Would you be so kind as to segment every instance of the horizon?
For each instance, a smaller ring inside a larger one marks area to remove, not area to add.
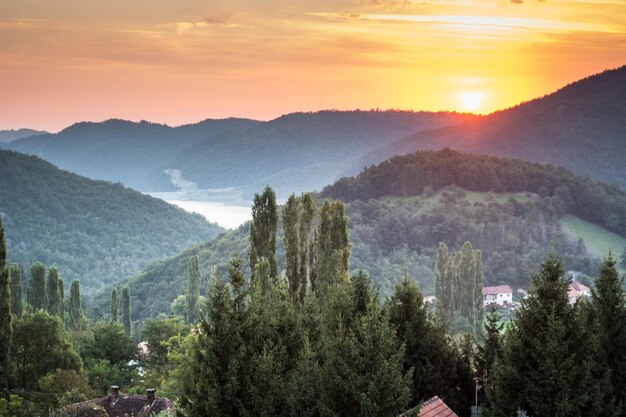
[[[301,111],[401,108],[412,111],[451,111],[487,114],[545,95],[586,76],[625,64],[615,51],[626,49],[626,6],[622,1],[586,0],[573,4],[564,0],[530,2],[526,0],[444,0],[434,3],[401,0],[335,0],[291,2],[275,0],[260,5],[250,0],[237,0],[224,4],[186,0],[178,2],[140,0],[131,4],[119,1],[96,4],[67,0],[50,3],[38,0],[11,2],[0,11],[0,88],[4,93],[0,98],[0,129],[27,128],[56,131],[82,120],[149,120],[176,126],[211,118],[239,117],[266,120]]]

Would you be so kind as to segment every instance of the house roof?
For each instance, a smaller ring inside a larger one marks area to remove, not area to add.
[[[125,416],[148,417],[173,408],[172,402],[168,399],[164,398],[156,398],[149,400],[146,396],[138,395],[130,395],[120,394],[117,398],[110,396],[112,395],[75,404],[65,407],[62,411],[69,411],[73,416],[82,417],[121,417]],[[58,415],[67,415],[61,413]]]
[[[580,293],[581,292],[586,292],[590,291],[590,288],[586,286],[575,280],[573,280],[570,285],[569,288],[570,290],[574,290]]]
[[[437,396],[435,396],[426,401],[418,407],[412,409],[405,412],[397,417],[459,417]]]
[[[496,295],[502,293],[511,293],[513,292],[512,288],[508,285],[503,285],[505,286],[498,286],[484,287],[482,291],[483,296],[484,295]]]

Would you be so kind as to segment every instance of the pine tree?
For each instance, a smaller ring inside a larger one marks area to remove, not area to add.
[[[200,280],[199,261],[197,256],[191,256],[188,261],[188,288],[186,296],[186,307],[187,323],[195,323],[198,318],[198,301],[200,293]]]
[[[452,360],[452,355],[445,332],[442,327],[436,325],[429,316],[428,307],[424,302],[421,292],[414,282],[405,279],[396,285],[394,292],[386,304],[390,324],[397,334],[399,344],[404,345],[406,349],[403,362],[405,373],[413,369],[413,379],[411,389],[411,405],[416,406],[419,402],[437,395],[444,396],[452,390],[452,381],[454,373],[454,364]]]
[[[12,300],[11,305],[12,312],[17,318],[21,317],[23,310],[22,278],[21,269],[17,264],[9,264],[9,269],[11,297]]]
[[[626,363],[626,300],[623,293],[623,278],[619,277],[616,267],[616,262],[609,252],[609,256],[605,259],[600,268],[599,275],[595,282],[595,287],[592,291],[592,312],[598,322],[599,334],[599,344],[605,366],[610,370],[610,382],[612,397],[621,417],[626,415]]]
[[[309,256],[313,259],[313,254],[309,254],[309,248],[314,249],[314,243],[311,239],[311,233],[313,222],[317,209],[316,203],[309,193],[302,195],[301,201],[302,211],[300,219],[298,232],[299,240],[299,276],[300,280],[299,289],[299,300],[303,304],[306,294],[308,281],[311,270]]]
[[[277,227],[278,217],[276,199],[274,191],[268,186],[261,195],[255,194],[252,210],[252,222],[250,226],[250,268],[252,272],[252,281],[254,278],[254,270],[256,265],[260,258],[265,257],[270,263],[272,279],[276,279],[277,275],[276,247]]]
[[[60,298],[58,290],[59,288],[59,282],[58,272],[55,267],[50,267],[48,270],[46,288],[48,305],[47,303],[47,310],[50,315],[55,316],[60,316]]]
[[[117,290],[114,288],[112,289],[111,298],[111,321],[116,322],[120,321],[119,320],[119,303]]]
[[[59,305],[59,317],[64,324],[65,320],[65,304],[64,281],[63,279],[59,277],[58,282]]]
[[[299,253],[300,245],[298,231],[298,216],[300,208],[300,203],[293,193],[288,199],[282,210],[282,220],[284,235],[285,259],[285,270],[289,286],[289,292],[294,302],[298,300],[299,296],[299,289],[301,282],[299,274],[300,270],[299,265],[300,258]]]
[[[122,323],[125,329],[126,334],[130,336],[131,330],[131,301],[130,292],[128,287],[124,287],[122,290],[122,298],[121,302],[122,308]]]
[[[10,359],[10,349],[13,329],[12,324],[13,316],[11,313],[11,293],[9,281],[9,270],[5,267],[6,263],[3,258],[0,262],[3,266],[0,270],[0,390],[8,389],[8,379]],[[0,256],[6,256],[6,253],[0,252]],[[1,231],[1,223],[0,228]]]
[[[47,310],[48,305],[45,275],[45,267],[40,263],[35,263],[31,266],[29,296],[29,302],[34,311],[40,309]]]
[[[484,398],[481,404],[489,401],[489,396],[493,391],[494,385],[492,376],[497,359],[502,355],[501,339],[500,334],[504,325],[500,321],[500,317],[495,308],[492,308],[486,317],[486,321],[484,325],[484,338],[482,344],[478,347],[477,364],[477,372],[481,380],[481,385],[483,386]]]
[[[602,397],[594,395],[599,391],[594,389],[606,383],[606,375],[599,371],[589,347],[594,345],[592,333],[587,331],[589,324],[586,314],[578,314],[568,299],[569,278],[565,278],[562,263],[551,254],[543,263],[541,272],[531,277],[532,285],[529,296],[518,310],[513,325],[505,336],[501,358],[493,375],[493,393],[490,397],[489,416],[512,416],[519,408],[536,417],[589,415],[591,409],[596,416],[606,415],[606,407],[612,408],[611,403],[605,403]]]
[[[81,304],[80,288],[80,284],[79,280],[74,280],[71,285],[70,289],[69,308],[69,320],[70,328],[74,331],[81,331],[82,329],[83,314]]]

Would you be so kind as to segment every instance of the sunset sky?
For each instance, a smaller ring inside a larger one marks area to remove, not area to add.
[[[0,129],[27,127],[56,131],[77,121],[115,118],[147,120],[175,125],[211,118],[234,116],[268,119],[290,112],[325,109],[388,108],[490,112],[545,94],[581,77],[626,64],[626,0],[539,1],[535,0],[233,0],[225,1],[171,0],[111,0],[99,2],[80,0],[0,0]]]

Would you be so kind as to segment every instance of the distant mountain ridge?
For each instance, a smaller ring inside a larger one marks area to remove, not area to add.
[[[623,160],[626,153],[626,65],[577,81],[553,93],[486,116],[457,125],[416,133],[386,145],[358,160],[346,174],[351,175],[357,172],[364,166],[380,162],[394,155],[402,155],[425,149],[437,149],[448,147],[466,152],[521,158],[529,161],[561,165],[580,175],[584,175],[609,183],[615,182],[626,188],[626,165]]]
[[[248,197],[268,183],[284,196],[291,192],[319,189],[339,178],[340,172],[350,165],[351,161],[369,151],[414,132],[459,123],[477,116],[449,113],[382,111],[324,111],[312,113],[294,113],[266,122],[243,119],[208,120],[195,124],[172,127],[155,123],[109,120],[100,123],[82,122],[71,126],[58,133],[27,138],[7,144],[6,148],[41,157],[65,169],[93,178],[118,182],[144,192],[171,191],[176,189],[164,171],[177,168],[185,179],[197,183],[198,188],[237,188]]]
[[[36,130],[32,129],[22,128],[23,129],[0,130],[0,143],[8,143],[15,140],[31,136],[43,134],[47,134],[49,132]]]
[[[224,230],[219,226],[209,223],[200,215],[192,214],[158,199],[147,196],[117,184],[92,180],[61,170],[41,159],[11,151],[0,151],[0,210],[8,245],[9,260],[28,268],[35,261],[57,266],[61,275],[67,280],[80,279],[86,292],[110,283],[137,272],[151,262],[176,253],[193,244],[212,239]]]

